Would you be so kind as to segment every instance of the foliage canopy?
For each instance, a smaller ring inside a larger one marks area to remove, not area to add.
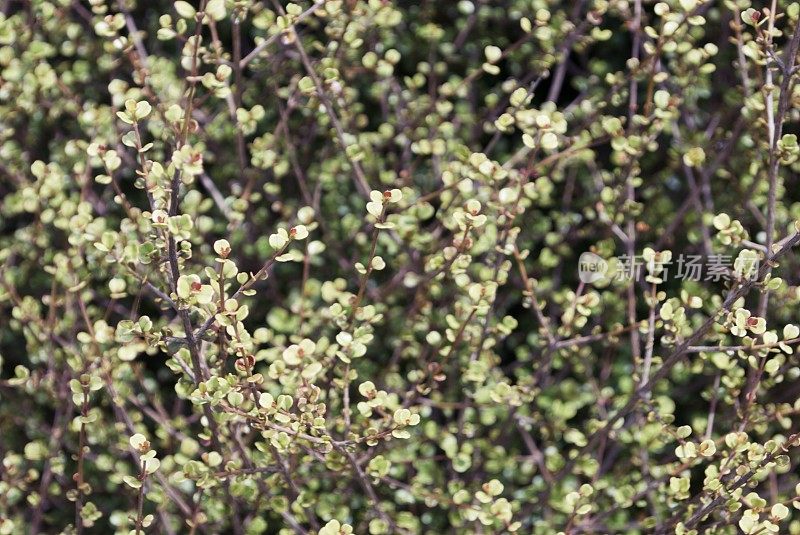
[[[800,533],[798,402],[798,241],[798,61],[800,4],[774,0],[766,7],[744,0],[461,0],[457,2],[364,0],[26,1],[2,2],[0,39],[0,533],[440,534],[445,533]],[[700,276],[689,276],[687,258],[700,261]]]

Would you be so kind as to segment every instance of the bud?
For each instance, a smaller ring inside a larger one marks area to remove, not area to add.
[[[231,251],[230,245],[228,241],[224,239],[220,239],[215,242],[213,246],[215,253],[220,257],[224,259],[228,257]]]

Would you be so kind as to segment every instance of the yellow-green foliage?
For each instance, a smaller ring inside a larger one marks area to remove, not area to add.
[[[800,368],[794,350],[800,340],[798,234],[798,19],[798,3],[739,0],[296,0],[196,0],[6,0],[0,8],[0,533],[425,534],[800,533],[798,485]],[[635,256],[639,276],[623,277]],[[687,258],[703,269],[690,277]]]

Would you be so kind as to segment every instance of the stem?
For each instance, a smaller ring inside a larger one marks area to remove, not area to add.
[[[136,535],[138,535],[141,531],[143,519],[143,511],[145,486],[147,475],[146,467],[147,465],[147,460],[141,460],[141,471],[139,477],[141,484],[139,488],[137,499],[137,514],[135,526],[136,526]]]
[[[77,534],[83,533],[83,524],[81,514],[83,505],[84,479],[84,463],[86,444],[87,439],[86,432],[86,425],[82,420],[79,435],[79,448],[77,461],[78,465],[75,477],[77,493],[75,508],[75,527]],[[88,386],[83,385],[83,400],[81,408],[81,417],[85,418],[88,414],[89,396]]]
[[[356,314],[364,295],[369,277],[373,269],[372,262],[375,256],[379,235],[381,229],[376,225],[374,229],[365,273],[362,275],[358,292],[351,309],[346,330],[348,331],[352,329]],[[351,366],[349,362],[345,366],[343,393],[343,410],[345,422],[345,427],[344,438],[346,439],[351,427],[350,398],[349,392],[350,380],[350,370]],[[382,223],[385,220],[387,205],[384,203],[380,216],[378,218],[378,223]]]

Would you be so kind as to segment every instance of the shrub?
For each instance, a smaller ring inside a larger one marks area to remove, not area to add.
[[[773,0],[767,9],[747,0],[415,2],[376,0],[202,0],[198,2],[29,0],[3,3],[0,36],[0,534],[23,533],[538,533],[800,533],[797,418],[800,369],[797,363],[798,241],[797,159],[799,4]]]

